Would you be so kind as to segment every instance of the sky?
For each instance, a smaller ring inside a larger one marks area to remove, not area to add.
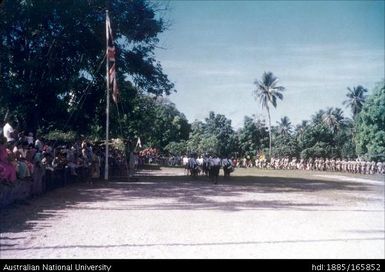
[[[351,116],[350,110],[341,104],[346,99],[347,87],[362,85],[370,90],[385,76],[384,65],[384,16],[385,12],[384,1],[219,1],[170,1],[170,7],[165,17],[170,21],[169,29],[159,35],[159,48],[155,53],[169,79],[175,84],[176,93],[171,94],[169,98],[190,122],[204,119],[212,111],[223,114],[231,120],[234,128],[243,127],[244,116],[254,115],[262,119],[267,118],[267,114],[253,95],[255,88],[254,80],[261,78],[263,72],[272,71],[279,79],[279,85],[286,87],[284,98],[271,113],[273,126],[282,116],[288,116],[293,125],[310,118],[316,111],[330,107],[341,107],[347,117]]]

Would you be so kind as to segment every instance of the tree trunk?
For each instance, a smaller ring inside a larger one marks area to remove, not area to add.
[[[268,116],[269,126],[269,159],[271,159],[272,151],[272,141],[271,126],[271,119],[270,114],[269,107],[267,107]]]

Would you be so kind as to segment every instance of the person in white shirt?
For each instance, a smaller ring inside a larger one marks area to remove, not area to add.
[[[209,160],[209,176],[212,181],[216,184],[218,183],[218,177],[221,166],[221,160],[215,153]]]
[[[30,131],[27,137],[26,135],[26,139],[29,145],[34,143],[34,139],[32,131],[31,133]]]
[[[3,134],[6,139],[7,139],[7,143],[10,143],[15,141],[14,136],[13,137],[14,132],[15,132],[13,128],[9,123],[8,121],[4,126],[3,129]]]

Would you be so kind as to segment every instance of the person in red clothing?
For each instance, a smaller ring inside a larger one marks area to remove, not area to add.
[[[7,182],[14,182],[16,179],[16,170],[14,166],[8,161],[8,153],[5,144],[5,140],[6,139],[2,138],[0,144],[0,180],[3,180]]]

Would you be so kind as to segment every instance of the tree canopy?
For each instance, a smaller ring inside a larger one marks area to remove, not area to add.
[[[203,121],[196,121],[192,124],[190,136],[186,148],[188,152],[209,153],[216,154],[220,156],[229,156],[236,151],[237,145],[237,141],[235,133],[231,125],[231,120],[227,119],[224,115],[220,114],[215,114],[214,112],[210,112],[208,117]]]
[[[268,129],[264,122],[248,116],[245,116],[243,126],[238,132],[239,151],[240,155],[255,156],[257,151],[264,151],[264,149],[268,147],[269,143],[268,133]]]
[[[358,115],[355,123],[356,127],[356,133],[355,137],[357,154],[366,156],[367,158],[379,160],[385,160],[385,81],[377,84],[372,95],[369,96],[361,111]]]
[[[348,88],[348,92],[346,96],[348,98],[342,103],[347,106],[351,108],[353,116],[354,117],[360,112],[367,97],[365,94],[368,91],[363,86],[359,85],[360,86],[355,87],[354,86],[352,90],[349,86]]]
[[[70,129],[88,133],[95,124],[102,124],[105,117],[105,70],[103,64],[105,53],[105,19],[106,1],[102,0],[83,1],[19,0],[17,1],[4,1],[0,9],[0,60],[1,94],[0,101],[4,111],[8,110],[11,116],[15,117],[20,126],[33,131],[38,129],[46,130],[54,127],[65,130]],[[158,42],[157,35],[166,29],[167,24],[156,12],[164,4],[143,0],[131,1],[117,0],[110,2],[109,8],[117,51],[118,82],[121,92],[126,93],[126,101],[140,93],[154,94],[158,96],[170,94],[174,89],[174,85],[163,72],[161,64],[155,59],[154,50]],[[135,108],[134,99],[125,108]]]

